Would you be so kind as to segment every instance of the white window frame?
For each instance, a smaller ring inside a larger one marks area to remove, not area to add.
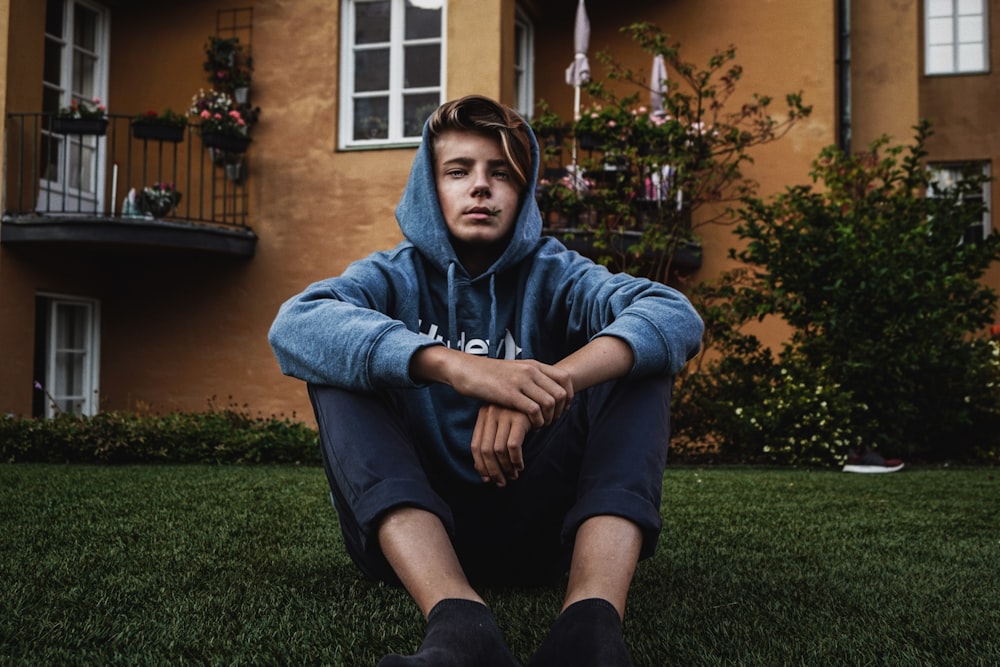
[[[391,17],[390,40],[388,44],[373,45],[367,44],[364,48],[389,47],[390,55],[389,89],[384,91],[356,93],[354,76],[355,64],[355,7],[369,0],[343,0],[341,7],[341,54],[338,139],[338,148],[382,148],[396,146],[412,146],[420,143],[420,135],[404,136],[404,94],[438,92],[438,104],[445,100],[447,4],[447,0],[391,0]],[[404,88],[404,48],[411,45],[432,44],[439,43],[441,68],[438,87]],[[388,137],[383,139],[357,139],[353,138],[354,120],[354,98],[368,96],[389,96],[389,110]],[[441,29],[439,38],[405,40],[405,10],[408,1],[418,5],[424,3],[441,4]]]
[[[990,71],[989,24],[988,0],[924,0],[924,72],[930,76],[986,73]],[[970,29],[975,33],[974,38],[968,36]]]
[[[534,112],[534,25],[518,6],[515,11],[515,34],[521,34],[520,43],[515,36],[514,64],[515,94],[515,109],[525,118],[532,119]]]
[[[945,177],[943,185],[947,188],[952,187],[958,183],[962,173],[972,167],[980,166],[983,174],[988,179],[991,173],[990,163],[986,161],[972,160],[964,162],[953,162],[931,163],[927,166],[931,173],[931,186],[927,196],[934,196],[935,191],[933,184],[941,180],[941,176]],[[985,206],[979,235],[976,241],[984,239],[993,232],[991,223],[992,209],[990,181],[986,180],[982,185],[982,200]],[[972,224],[962,242],[968,241],[970,232],[980,225]]]
[[[45,318],[44,384],[46,394],[45,417],[51,417],[59,413],[69,413],[92,416],[99,412],[100,378],[100,300],[56,294],[39,294],[47,310]],[[84,318],[82,329],[83,339],[77,346],[70,348],[59,348],[59,342],[64,338],[60,335],[68,323],[63,316],[63,307],[77,308]],[[82,357],[79,393],[64,391],[65,379],[71,371],[66,359]]]
[[[58,92],[60,107],[68,107],[75,98],[91,102],[87,97],[97,97],[107,106],[108,100],[110,25],[110,11],[108,7],[89,0],[62,0],[63,22],[61,35],[46,34],[45,39],[59,45],[61,49],[60,81],[43,81],[43,87]],[[58,147],[55,179],[51,179],[43,174],[40,181],[39,210],[61,210],[66,212],[95,213],[104,209],[106,138],[89,135],[60,135],[42,130]],[[95,50],[87,51],[74,42],[76,13],[76,5],[95,13],[97,20],[95,28]],[[85,95],[83,91],[74,90],[74,54],[84,52],[96,60],[92,95]],[[78,187],[71,185],[72,173],[87,181]],[[80,160],[87,160],[87,165],[81,165]]]

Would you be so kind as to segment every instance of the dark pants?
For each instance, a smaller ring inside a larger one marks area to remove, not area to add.
[[[654,553],[660,529],[660,498],[669,437],[669,406],[672,378],[654,377],[605,383],[578,393],[566,413],[550,426],[530,433],[524,444],[525,470],[504,488],[448,478],[430,466],[421,446],[409,434],[405,390],[369,395],[325,386],[309,385],[309,393],[318,423],[324,464],[348,553],[366,576],[394,583],[397,579],[379,549],[377,533],[381,518],[391,509],[404,506],[421,508],[438,516],[448,532],[464,569],[471,580],[501,583],[539,583],[555,581],[568,570],[577,528],[588,518],[601,515],[616,515],[634,522],[643,532],[642,558]]]

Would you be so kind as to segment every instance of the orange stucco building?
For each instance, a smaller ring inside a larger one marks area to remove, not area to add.
[[[0,223],[0,413],[44,414],[53,396],[63,408],[88,413],[107,409],[190,410],[237,405],[259,413],[311,418],[303,384],[280,375],[265,336],[280,303],[312,281],[339,273],[353,260],[401,240],[393,215],[415,148],[413,128],[432,103],[471,93],[488,94],[529,112],[540,99],[568,118],[574,100],[563,74],[573,56],[573,21],[578,0],[267,0],[232,2],[221,0],[0,0],[0,120],[4,125],[3,219]],[[883,132],[906,143],[921,116],[935,121],[930,160],[937,163],[978,162],[987,170],[1000,158],[1000,129],[992,119],[1000,102],[997,2],[982,0],[979,14],[950,15],[932,0],[800,2],[588,0],[591,54],[604,50],[637,69],[648,68],[647,58],[618,28],[636,21],[652,21],[681,43],[685,59],[703,63],[716,49],[734,45],[745,74],[738,91],[775,96],[799,90],[814,112],[779,142],[758,149],[751,173],[765,195],[808,180],[809,163],[825,145],[848,142],[858,150]],[[247,153],[214,149],[190,127],[179,142],[137,138],[130,129],[134,116],[151,109],[186,111],[198,89],[207,88],[204,47],[210,36],[237,38],[254,65],[248,107],[261,109]],[[74,97],[99,97],[111,116],[103,135],[62,133],[52,117]],[[182,199],[166,216],[146,216],[131,209],[126,195],[160,181],[170,181]],[[694,279],[709,279],[727,267],[726,252],[736,242],[728,228],[703,228],[703,263]]]

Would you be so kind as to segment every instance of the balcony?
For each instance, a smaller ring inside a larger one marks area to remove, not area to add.
[[[191,126],[177,128],[178,136],[137,136],[133,116],[109,115],[107,125],[91,128],[66,128],[50,113],[8,113],[4,149],[6,172],[0,241],[7,247],[65,246],[98,248],[103,251],[131,253],[144,252],[208,253],[248,258],[254,255],[257,237],[248,225],[247,154],[206,146]],[[171,183],[181,198],[170,210],[148,212],[137,210],[135,198],[129,201],[129,192],[139,193],[157,183]]]

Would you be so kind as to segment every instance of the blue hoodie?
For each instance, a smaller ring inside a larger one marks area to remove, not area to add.
[[[661,283],[611,272],[551,238],[541,236],[542,219],[534,196],[539,160],[538,144],[532,136],[532,175],[507,249],[484,274],[472,278],[456,257],[438,201],[429,133],[426,127],[403,195],[395,214],[405,239],[393,250],[375,253],[350,265],[341,276],[317,282],[282,305],[268,336],[283,373],[310,382],[369,392],[385,388],[411,388],[407,410],[426,415],[416,436],[437,464],[451,469],[456,476],[481,485],[473,466],[470,443],[480,403],[441,384],[422,385],[408,374],[413,353],[426,346],[444,345],[470,353],[504,359],[534,359],[553,365],[597,336],[614,335],[628,342],[635,356],[631,375],[675,374],[699,348],[703,324],[685,296]]]

